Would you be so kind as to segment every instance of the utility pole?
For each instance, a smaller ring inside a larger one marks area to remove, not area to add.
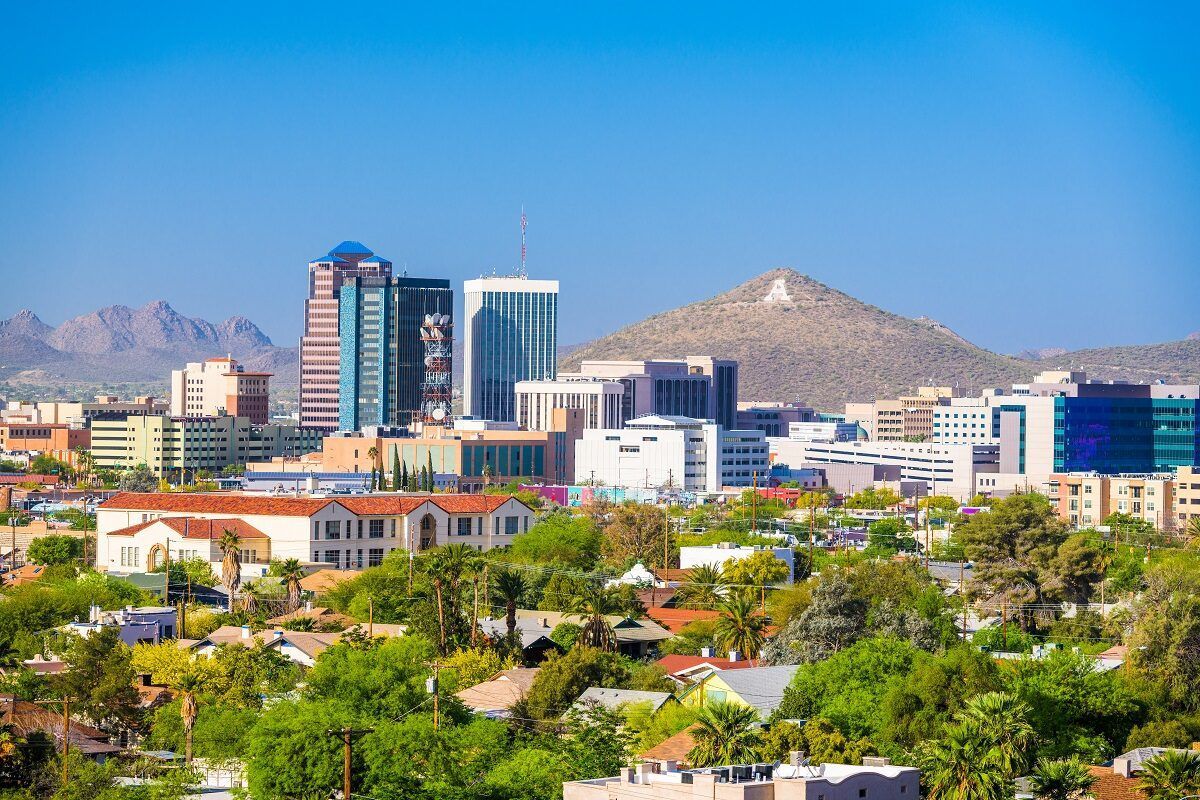
[[[343,800],[350,800],[352,793],[352,740],[354,736],[362,735],[374,732],[374,728],[354,729],[348,726],[340,729],[330,729],[325,732],[330,736],[338,736],[342,738],[344,750],[343,755]]]
[[[62,703],[62,733],[61,775],[62,787],[66,788],[69,784],[69,762],[68,758],[69,750],[70,720],[69,709],[71,698],[65,695],[61,700],[52,700],[34,701],[38,704],[47,704]]]
[[[426,664],[433,668],[433,677],[426,680],[426,685],[427,693],[432,694],[433,702],[433,725],[435,731],[439,729],[439,677],[441,665],[439,660],[435,660]]]

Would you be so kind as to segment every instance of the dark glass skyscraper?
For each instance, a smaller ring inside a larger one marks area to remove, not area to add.
[[[393,278],[352,278],[341,286],[339,309],[340,367],[339,396],[339,427],[344,430],[356,430],[367,425],[411,425],[421,408],[421,386],[424,376],[424,344],[421,338],[421,326],[426,314],[453,314],[453,292],[447,279],[397,277]]]

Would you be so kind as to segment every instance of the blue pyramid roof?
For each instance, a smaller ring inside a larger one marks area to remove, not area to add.
[[[368,256],[373,255],[373,251],[356,241],[347,240],[342,242],[330,251],[330,255],[339,255],[343,254],[352,255],[364,255]]]
[[[359,263],[384,263],[391,264],[390,260],[378,255],[375,255],[365,259]]]
[[[309,263],[351,263],[344,259],[332,254],[322,256],[314,259]]]

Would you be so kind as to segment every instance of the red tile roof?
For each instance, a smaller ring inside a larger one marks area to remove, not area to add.
[[[693,725],[669,738],[640,754],[640,758],[645,760],[662,761],[672,760],[686,764],[688,755],[695,746],[695,740],[690,732],[697,726]]]
[[[429,498],[422,496],[388,495],[379,495],[375,496],[343,497],[336,498],[338,503],[356,515],[372,515],[385,516],[408,515],[425,503]]]
[[[438,495],[431,495],[428,499],[444,511],[451,514],[472,513],[492,513],[514,497],[510,495],[460,494],[448,494]],[[517,500],[518,504],[525,505],[521,501]]]
[[[17,485],[23,483],[32,482],[47,486],[57,485],[60,481],[60,477],[56,475],[40,474],[30,474],[26,475],[0,475],[0,485]]]
[[[188,517],[172,517],[152,520],[110,532],[109,536],[131,536],[157,523],[162,523],[186,538],[191,539],[220,539],[224,531],[228,529],[234,532],[242,539],[268,539],[268,535],[241,519],[208,519]]]
[[[720,658],[673,654],[659,659],[656,663],[663,668],[669,674],[674,674],[682,670],[689,669],[706,664],[719,670],[748,668],[758,666],[758,660],[741,658],[735,662],[725,658]]]
[[[334,501],[328,498],[274,497],[209,493],[143,493],[121,492],[101,504],[100,508],[107,509],[257,515],[310,517]]]
[[[1112,767],[1091,766],[1088,771],[1097,779],[1088,794],[1096,800],[1146,800],[1146,795],[1138,786],[1140,778],[1127,778],[1115,773]]]
[[[673,633],[678,633],[681,628],[692,622],[702,620],[716,620],[720,614],[717,610],[705,609],[688,609],[653,607],[647,609],[646,615]]]

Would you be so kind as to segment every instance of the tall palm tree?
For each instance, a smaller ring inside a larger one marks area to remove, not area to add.
[[[969,727],[973,727],[986,742],[995,747],[1007,777],[1014,778],[1023,773],[1028,765],[1028,755],[1034,744],[1036,735],[1028,720],[1030,708],[1012,694],[1000,692],[989,692],[971,699],[960,713],[959,720]]]
[[[727,592],[726,583],[721,566],[713,564],[703,564],[690,570],[687,579],[678,590],[676,596],[676,605],[682,608],[695,609],[714,609],[722,603]]]
[[[263,598],[263,591],[261,585],[257,582],[251,581],[242,586],[241,606],[242,610],[248,617],[252,617],[256,612]]]
[[[616,646],[616,634],[606,617],[617,612],[620,607],[614,596],[599,583],[588,583],[582,589],[579,595],[570,599],[569,611],[584,618],[578,641],[582,644],[604,650],[614,650]]]
[[[497,572],[491,587],[499,600],[504,603],[507,634],[513,636],[516,626],[516,611],[518,602],[527,589],[526,581],[520,573],[514,570],[508,569]]]
[[[715,642],[721,651],[737,650],[748,658],[758,657],[766,637],[767,622],[753,601],[746,597],[733,597],[721,605],[721,615],[716,622],[714,634]]]
[[[1041,759],[1030,777],[1031,790],[1037,800],[1081,800],[1089,796],[1088,791],[1096,781],[1096,777],[1092,775],[1085,764],[1076,757],[1070,759],[1058,760]]]
[[[179,677],[175,687],[181,702],[180,711],[185,737],[185,765],[190,766],[192,761],[193,751],[193,731],[198,712],[197,695],[201,687],[201,681],[195,673],[187,672]]]
[[[753,763],[759,759],[762,742],[758,724],[760,720],[756,708],[736,703],[718,702],[704,707],[699,714],[696,724],[691,730],[694,746],[688,755],[688,764],[697,767]]]
[[[1145,794],[1149,800],[1175,800],[1190,795],[1200,794],[1200,754],[1191,751],[1179,750],[1168,750],[1144,762],[1139,787]]]
[[[967,725],[951,725],[946,728],[941,738],[925,740],[919,748],[917,755],[928,800],[1012,800],[1013,790],[998,749],[979,736],[977,731]]]
[[[277,571],[277,575],[285,586],[288,600],[288,611],[295,611],[300,605],[301,590],[300,581],[306,574],[300,561],[294,558],[290,558],[281,562]]]
[[[218,545],[223,555],[222,564],[222,583],[228,594],[228,611],[232,613],[235,594],[241,582],[240,568],[241,564],[241,543],[239,535],[233,530],[226,528],[222,533]]]
[[[436,548],[429,553],[425,566],[433,584],[439,624],[439,651],[444,655],[450,652],[450,628],[460,628],[460,607],[462,582],[475,568],[479,560],[477,552],[467,544],[453,543]]]

